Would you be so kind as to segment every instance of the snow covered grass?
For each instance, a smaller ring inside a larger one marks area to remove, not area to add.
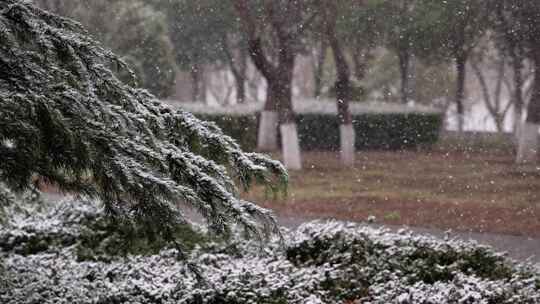
[[[110,236],[100,237],[104,230],[95,224],[103,213],[97,203],[72,200],[49,206],[37,212],[9,214],[8,222],[0,229],[0,255],[2,263],[0,281],[0,303],[7,303],[285,303],[343,303],[349,300],[364,303],[540,303],[540,273],[531,266],[516,264],[486,247],[452,240],[442,241],[402,231],[395,233],[351,223],[333,222],[314,222],[305,224],[294,231],[282,230],[284,241],[274,240],[263,247],[236,234],[225,242],[202,236],[195,242],[187,260],[179,260],[176,250],[163,247],[158,251],[143,254],[127,251],[117,255],[94,249],[110,241]],[[44,245],[31,251],[21,250],[27,243],[44,241]],[[80,246],[87,247],[91,254],[80,255]],[[84,243],[91,235],[96,236],[96,243]],[[192,232],[199,235],[206,232]]]

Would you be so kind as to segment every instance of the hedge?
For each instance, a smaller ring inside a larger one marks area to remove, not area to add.
[[[387,149],[391,150],[409,148],[433,144],[437,141],[442,120],[441,116],[437,114],[408,113],[404,114],[385,114],[358,114],[353,116],[353,124],[356,134],[356,149],[360,150],[369,149]],[[304,150],[339,150],[339,122],[336,116],[325,114],[300,114],[297,118],[299,134],[301,146]]]
[[[137,303],[146,304],[316,304],[367,303],[376,304],[399,303],[452,304],[458,303],[525,304],[540,304],[540,272],[535,265],[517,263],[487,247],[454,239],[442,240],[404,230],[394,233],[382,228],[373,228],[361,223],[328,222],[320,221],[305,223],[294,230],[281,229],[281,237],[272,237],[261,248],[261,243],[244,239],[243,230],[232,229],[228,239],[221,239],[196,225],[192,231],[179,231],[178,240],[181,244],[192,243],[184,251],[184,259],[179,259],[179,252],[165,243],[146,243],[160,246],[144,247],[135,246],[112,226],[102,226],[108,215],[98,201],[70,198],[59,202],[50,200],[40,201],[39,207],[28,201],[17,202],[17,207],[5,211],[6,219],[0,227],[0,304],[32,304],[36,303],[119,304]],[[141,240],[132,239],[140,245],[145,245]],[[133,238],[142,236],[135,232]]]
[[[256,149],[257,143],[258,114],[244,114],[240,115],[222,114],[208,114],[194,113],[198,118],[209,121],[215,122],[223,131],[226,134],[237,140],[237,141],[244,150],[252,151]]]
[[[356,150],[375,149],[392,150],[414,148],[421,146],[430,146],[438,140],[442,122],[442,115],[438,113],[364,113],[353,115],[353,123],[356,133]],[[303,113],[296,115],[297,124],[301,148],[305,150],[315,150],[326,151],[339,149],[339,122],[336,115],[324,113],[323,114]],[[259,114],[246,113],[242,114],[196,113],[195,115],[202,119],[215,122],[226,134],[236,139],[245,150],[252,150],[256,149],[258,120]]]

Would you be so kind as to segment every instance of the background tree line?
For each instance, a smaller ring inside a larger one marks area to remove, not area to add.
[[[463,131],[468,81],[478,81],[483,101],[498,130],[503,131],[505,118],[511,111],[515,122],[514,132],[520,135],[519,161],[535,160],[536,138],[540,116],[540,5],[535,0],[516,1],[507,0],[499,1],[464,0],[448,1],[424,0],[349,0],[336,2],[320,0],[273,1],[269,0],[219,0],[84,1],[34,0],[47,9],[75,18],[86,26],[95,37],[133,64],[140,84],[161,97],[172,97],[179,72],[189,76],[190,100],[205,101],[208,97],[208,75],[218,70],[234,80],[234,87],[225,94],[230,103],[244,103],[256,99],[259,89],[257,79],[264,80],[266,90],[264,111],[260,117],[259,150],[273,150],[278,148],[278,129],[282,134],[282,146],[293,148],[285,162],[291,169],[300,165],[292,102],[301,59],[312,63],[312,67],[301,72],[311,73],[312,84],[307,96],[335,98],[342,126],[342,152],[352,146],[348,102],[377,99],[405,103],[417,102],[453,108],[457,115],[457,130]],[[350,156],[343,155],[345,162],[351,162]]]

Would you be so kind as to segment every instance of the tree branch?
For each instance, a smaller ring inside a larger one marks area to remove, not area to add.
[[[472,67],[474,72],[478,79],[484,96],[484,102],[488,110],[492,116],[496,115],[497,113],[496,109],[492,105],[488,87],[484,76],[476,60],[470,60],[471,67]]]
[[[254,64],[261,73],[267,80],[276,78],[277,68],[269,61],[267,56],[265,55],[260,37],[256,34],[256,24],[248,6],[247,0],[234,0],[234,4],[235,8],[243,26],[244,31],[247,33],[248,39],[248,48],[249,54]]]
[[[221,38],[223,47],[223,50],[231,71],[234,75],[236,78],[240,77],[240,71],[236,68],[235,61],[233,54],[230,51],[227,36],[225,33]]]

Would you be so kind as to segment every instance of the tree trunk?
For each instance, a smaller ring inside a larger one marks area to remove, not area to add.
[[[283,159],[285,167],[291,169],[301,169],[301,164],[300,151],[297,130],[292,105],[292,79],[296,53],[293,48],[299,38],[298,33],[294,34],[290,33],[286,30],[285,25],[280,18],[276,18],[277,14],[271,0],[264,3],[268,9],[267,13],[278,40],[278,62],[277,66],[271,62],[265,54],[260,38],[256,32],[256,22],[250,11],[247,0],[236,0],[234,4],[248,38],[248,46],[249,54],[258,71],[263,75],[267,82],[268,89],[265,111],[272,110],[278,110],[282,144]],[[288,20],[292,19],[295,14],[301,12],[294,9],[300,7],[292,5],[289,14],[293,13]],[[307,28],[307,24],[301,24],[299,28],[303,29]],[[264,130],[260,130],[259,135],[264,134]],[[263,126],[261,118],[261,127]]]
[[[190,72],[190,73],[192,84],[192,101],[194,102],[198,102],[202,101],[201,90],[202,73],[201,72],[200,66],[199,64],[195,64],[191,67]]]
[[[327,28],[327,37],[334,56],[336,68],[337,77],[335,85],[337,109],[339,122],[340,122],[340,142],[341,146],[340,153],[342,164],[348,166],[354,165],[355,149],[355,134],[352,122],[352,118],[349,107],[351,96],[350,71],[346,58],[335,32],[336,15],[332,13]]]
[[[298,136],[296,123],[282,123],[280,126],[281,137],[282,143],[282,149],[283,161],[286,168],[290,170],[300,170],[302,167],[301,160],[301,156]]]
[[[321,42],[320,49],[318,50],[317,59],[317,63],[315,68],[314,79],[314,97],[318,97],[321,96],[322,90],[322,86],[324,75],[324,64],[326,59],[327,41],[326,39],[322,39]]]
[[[279,57],[279,65],[273,70],[263,72],[267,81],[267,93],[264,110],[261,116],[261,122],[259,126],[258,141],[258,149],[261,150],[271,151],[277,149],[277,132],[276,127],[279,123],[281,135],[281,145],[284,165],[287,169],[296,170],[301,169],[301,160],[299,143],[295,117],[292,104],[292,82],[294,66],[294,55],[286,50],[282,50]]]
[[[352,119],[349,107],[351,93],[351,89],[349,77],[349,70],[346,62],[343,59],[345,58],[338,59],[341,55],[337,55],[335,60],[336,60],[337,79],[335,84],[336,96],[337,109],[338,113],[338,118],[341,124],[350,124],[352,121]],[[338,53],[341,50],[333,48],[334,52]]]
[[[261,116],[261,123],[259,127],[258,149],[270,151],[277,149],[277,127],[278,123],[281,136],[281,144],[283,160],[286,169],[295,170],[301,169],[301,160],[299,142],[296,124],[292,106],[292,96],[291,83],[286,76],[283,78],[269,78],[273,80],[268,81],[267,96],[263,112]]]
[[[511,54],[512,60],[513,75],[514,85],[514,137],[519,139],[519,134],[522,123],[522,119],[523,107],[524,104],[523,99],[523,76],[522,72],[523,66],[523,59],[519,50],[513,49]]]
[[[533,89],[532,95],[527,110],[527,115],[525,123],[521,131],[518,149],[518,152],[516,161],[520,164],[529,163],[533,164],[537,162],[538,154],[537,156],[538,148],[538,130],[540,126],[540,45],[537,49],[533,50],[534,54],[534,61],[535,67]]]
[[[400,49],[398,52],[399,66],[400,70],[401,86],[401,102],[406,105],[410,99],[409,75],[410,67],[410,54],[408,50],[404,49]]]
[[[239,78],[235,77],[236,87],[236,98],[237,104],[244,104],[245,102],[245,77],[241,77]]]
[[[277,131],[279,123],[279,116],[277,111],[271,111],[265,110],[261,112],[259,124],[258,133],[258,137],[257,150],[262,151],[269,152],[278,150],[278,136]]]
[[[280,87],[273,81],[267,81],[266,99],[263,110],[260,117],[260,121],[258,131],[258,142],[257,149],[260,151],[264,151],[269,152],[278,150],[278,138],[279,114],[279,95]]]
[[[280,64],[279,72],[279,77],[276,81],[275,88],[277,92],[277,106],[279,111],[280,117],[280,123],[295,123],[295,117],[293,109],[292,98],[292,82],[294,65],[294,61],[289,63],[285,63],[283,67]]]
[[[494,120],[496,127],[498,133],[504,133],[504,116],[500,115],[499,115],[495,117],[494,116]]]
[[[411,53],[409,57],[408,81],[407,86],[408,84],[408,103],[414,103],[416,100],[416,86],[417,76],[416,72],[417,58],[415,54]]]
[[[208,100],[207,95],[208,97],[208,91],[207,89],[208,81],[206,73],[204,71],[204,66],[201,65],[200,68],[200,90],[199,88],[200,95],[200,99],[202,103],[207,104]]]
[[[244,103],[245,99],[246,73],[248,56],[248,52],[247,48],[243,44],[239,48],[239,55],[235,56],[233,51],[229,45],[229,39],[226,34],[222,36],[222,40],[221,42],[224,54],[227,60],[229,68],[234,77],[236,89],[236,101],[238,105]]]
[[[300,147],[292,101],[292,85],[295,57],[291,50],[284,49],[280,52],[279,59],[278,74],[276,75],[275,80],[277,87],[277,91],[281,138],[282,152],[284,164],[287,169],[294,170],[298,170],[302,168]],[[282,45],[289,45],[287,41],[282,41]]]
[[[246,97],[246,76],[247,64],[248,56],[246,47],[241,47],[239,52],[239,56],[238,60],[239,64],[237,65],[231,51],[227,50],[226,53],[229,58],[230,69],[232,73],[235,80],[236,92],[236,100],[237,104],[244,104]]]
[[[532,123],[526,120],[521,127],[520,137],[518,141],[518,147],[516,161],[519,164],[535,164],[537,161],[538,141],[538,137],[539,123]]]
[[[236,81],[237,93],[236,91],[237,103],[242,105],[245,101],[246,97],[245,89],[246,83],[246,81],[247,61],[248,57],[246,48],[242,47],[240,51],[240,63],[239,72],[237,76],[235,76]]]
[[[464,126],[464,107],[465,91],[466,69],[467,56],[464,52],[456,56],[457,84],[456,95],[455,99],[457,114],[458,128],[458,132],[463,132]]]
[[[506,63],[504,59],[499,61],[496,74],[497,78],[493,98],[492,98],[487,81],[482,71],[482,68],[479,64],[478,59],[472,58],[470,62],[472,69],[478,80],[483,96],[484,104],[494,122],[497,132],[501,133],[504,132],[504,125],[505,111],[501,112],[501,103],[500,98]]]
[[[341,146],[340,153],[342,164],[348,166],[354,165],[355,155],[355,133],[352,122],[352,118],[349,107],[350,95],[350,84],[347,72],[347,78],[341,78],[345,76],[342,71],[337,74],[341,74],[336,82],[336,90],[338,117],[340,124],[340,140]]]
[[[362,50],[362,47],[358,45],[357,44],[354,48],[352,57],[354,66],[354,76],[355,76],[357,80],[363,80],[366,75],[366,73],[368,65],[368,61],[370,57],[369,50],[369,49]]]

